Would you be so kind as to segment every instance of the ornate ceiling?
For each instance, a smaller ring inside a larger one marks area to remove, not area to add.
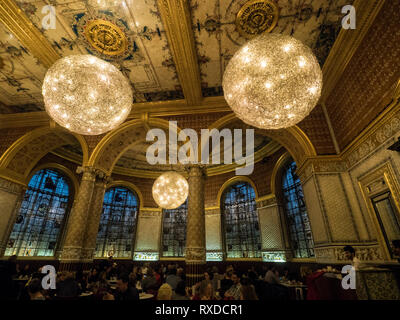
[[[312,48],[323,68],[324,84],[320,104],[298,126],[312,142],[318,154],[333,154],[342,152],[387,104],[373,105],[378,97],[385,95],[399,76],[398,64],[394,63],[398,57],[398,44],[395,40],[399,29],[398,0],[275,0],[275,5],[269,0],[41,0],[0,0],[0,125],[5,128],[48,124],[49,119],[43,108],[41,85],[47,68],[60,57],[72,54],[89,53],[109,61],[119,67],[130,80],[134,91],[133,109],[130,118],[153,117],[192,117],[194,121],[187,121],[193,126],[200,114],[219,114],[230,111],[223,97],[221,83],[224,69],[230,58],[247,39],[262,31],[290,34]],[[342,6],[351,4],[355,5],[357,16],[357,30],[345,30],[340,27]],[[46,5],[55,6],[57,17],[55,29],[44,29],[41,22],[48,12],[41,12]],[[370,76],[362,76],[372,74],[375,86],[368,83]],[[390,70],[390,77],[385,77],[383,70]],[[383,59],[385,68],[378,69]],[[131,157],[138,154],[131,150]]]
[[[134,103],[164,101],[169,100],[190,99],[189,95],[197,96],[193,88],[182,88],[180,81],[185,79],[184,75],[178,76],[178,69],[185,69],[185,65],[176,67],[176,62],[179,49],[173,38],[178,38],[177,30],[171,30],[177,22],[175,16],[180,9],[169,3],[175,1],[135,0],[13,0],[26,16],[43,37],[41,41],[49,43],[56,57],[87,53],[100,57],[118,66],[130,80],[134,91]],[[190,0],[186,14],[190,30],[189,39],[175,39],[186,45],[194,44],[197,66],[202,97],[223,96],[221,85],[224,69],[230,58],[249,36],[244,32],[239,32],[235,22],[239,11],[248,5],[243,19],[248,19],[244,26],[248,32],[260,32],[257,28],[268,22],[268,7],[250,4],[245,0],[222,1],[218,0]],[[44,110],[41,94],[41,86],[48,63],[37,57],[2,24],[0,31],[0,89],[1,113],[12,113]],[[354,2],[347,0],[320,0],[316,1],[290,0],[276,1],[280,11],[275,13],[277,24],[272,31],[291,34],[313,48],[322,66],[339,32],[342,6]],[[57,14],[55,29],[42,27],[48,23],[42,10],[48,4],[53,5]],[[169,29],[167,35],[165,23]],[[184,83],[188,87],[190,80]]]

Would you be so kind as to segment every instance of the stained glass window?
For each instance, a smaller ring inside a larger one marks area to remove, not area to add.
[[[284,204],[292,250],[295,258],[306,258],[314,256],[314,246],[311,229],[301,184],[299,177],[295,174],[296,168],[296,163],[292,161],[285,168],[283,175],[282,185],[283,189]]]
[[[5,255],[30,256],[54,256],[65,221],[66,214],[70,208],[71,199],[69,186],[65,177],[57,171],[52,169],[43,169],[35,173],[30,181],[22,202],[21,207],[9,239]]]
[[[187,212],[187,199],[179,208],[173,209],[163,210],[163,222],[162,243],[163,247],[162,254],[165,257],[183,257],[185,249],[186,243],[186,234]]]
[[[120,258],[125,257],[131,257],[133,252],[139,202],[136,193],[122,186],[117,186],[107,190],[104,197],[103,208],[97,238],[95,256],[98,257],[106,257],[111,256]]]
[[[225,245],[228,258],[244,258],[242,257],[256,258],[261,257],[261,239],[255,197],[255,191],[249,183],[245,182],[239,182],[229,187],[224,193],[221,200],[225,234]]]

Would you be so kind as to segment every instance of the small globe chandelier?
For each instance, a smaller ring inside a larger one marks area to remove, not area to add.
[[[49,68],[45,76],[42,88],[42,92],[44,99],[45,108],[50,117],[61,126],[73,132],[84,135],[98,135],[116,128],[125,121],[131,110],[133,99],[132,90],[128,80],[115,66],[92,55],[72,55],[58,60]]]
[[[318,62],[311,49],[298,40],[290,36],[272,33],[264,33],[248,42],[237,51],[231,59],[228,64],[223,77],[223,88],[225,98],[228,104],[239,118],[246,123],[255,127],[265,129],[276,129],[285,128],[295,125],[306,117],[316,105],[321,95],[322,83],[322,72]]]
[[[181,175],[176,172],[169,171],[159,176],[155,181],[153,185],[152,190],[153,197],[155,201],[161,208],[168,209],[173,209],[177,208],[185,202],[188,196],[189,186],[187,180]]]

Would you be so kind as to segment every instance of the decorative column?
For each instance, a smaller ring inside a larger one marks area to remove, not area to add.
[[[83,176],[80,185],[77,197],[75,201],[69,217],[67,227],[64,244],[61,255],[60,262],[60,269],[65,270],[74,269],[81,261],[83,244],[86,234],[86,230],[91,202],[93,194],[96,175],[96,170],[92,167],[78,167],[77,173],[83,173]]]
[[[201,279],[206,260],[205,235],[205,219],[204,196],[204,188],[205,180],[204,167],[200,166],[191,166],[188,168],[189,176],[188,182],[189,184],[188,209],[186,246],[185,257],[186,267],[187,285],[191,286]]]
[[[21,206],[26,189],[26,187],[21,184],[18,184],[2,178],[0,178],[0,245],[0,257],[4,255],[7,245],[9,237],[15,222]]]
[[[85,265],[93,262],[95,252],[97,236],[102,213],[105,191],[108,183],[110,183],[111,179],[110,177],[106,176],[103,172],[99,171],[96,178],[93,191],[92,200],[90,205],[89,214],[87,220],[86,234],[84,239],[82,253],[81,255],[82,261]]]

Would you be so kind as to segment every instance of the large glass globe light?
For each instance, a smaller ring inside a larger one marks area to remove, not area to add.
[[[189,188],[187,180],[181,175],[173,171],[169,171],[159,176],[155,181],[153,185],[152,191],[153,197],[155,201],[161,208],[168,209],[173,209],[177,208],[186,201],[188,196],[188,192]]]
[[[246,123],[255,127],[265,129],[278,129],[293,126],[306,117],[316,105],[321,94],[322,84],[322,72],[318,62],[311,49],[299,41],[288,35],[265,33],[251,40],[239,49],[230,60],[226,68],[223,79],[224,96],[228,104],[239,118]]]
[[[131,86],[127,79],[116,67],[109,63],[91,55],[71,55],[58,60],[48,69],[42,87],[42,91],[46,111],[55,122],[73,132],[85,135],[98,135],[118,127],[127,117],[131,110],[133,99]]]

